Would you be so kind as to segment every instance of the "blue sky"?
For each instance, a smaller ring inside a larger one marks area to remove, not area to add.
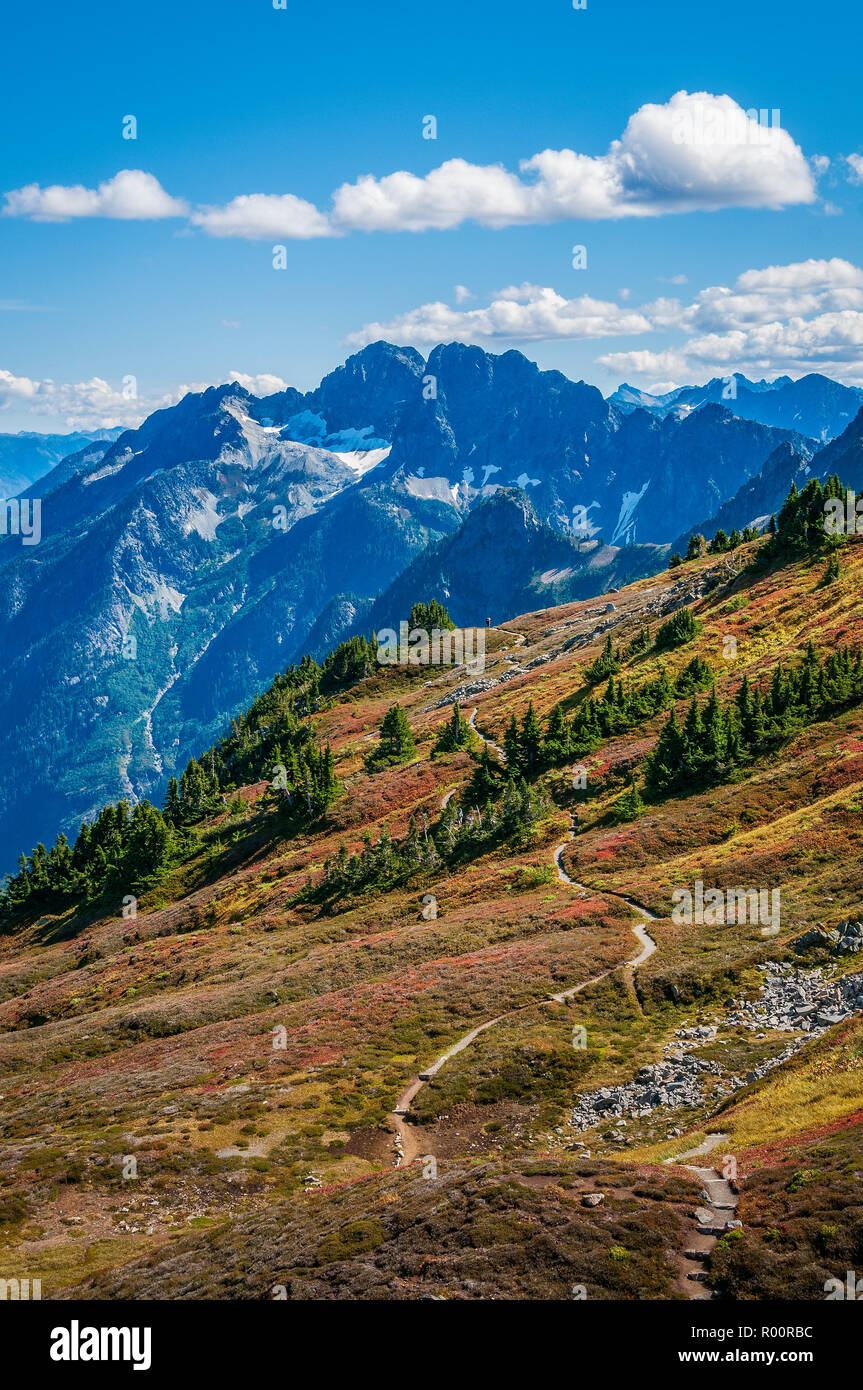
[[[859,91],[860,18],[852,4],[727,0],[722,6],[594,0],[577,12],[569,0],[348,4],[247,2],[72,7],[51,1],[9,20],[8,51],[18,53],[0,92],[5,138],[0,163],[0,430],[62,428],[132,420],[186,386],[262,374],[309,388],[380,324],[390,337],[429,350],[435,327],[500,352],[514,345],[537,361],[610,390],[623,378],[645,386],[743,370],[754,377],[815,369],[863,385],[863,273],[859,271],[863,170]],[[745,168],[719,139],[696,151],[678,133],[694,118],[696,93],[728,101],[706,112],[729,119],[733,106],[781,111],[781,129]],[[546,170],[518,166],[546,149],[589,157],[587,164],[555,158]],[[356,185],[364,174],[383,180],[400,170],[414,177],[407,187]],[[146,183],[113,190],[110,182],[122,170],[142,170]],[[587,270],[572,269],[575,244],[587,246]],[[273,269],[273,244],[285,244],[287,269]],[[423,139],[423,116],[436,116],[437,139]],[[137,118],[137,140],[121,138],[126,115]],[[138,400],[121,397],[121,382],[135,376]],[[231,200],[265,194],[250,214]],[[489,184],[488,166],[502,166],[501,188]],[[132,217],[137,206],[178,215]],[[353,188],[334,212],[333,193],[343,185]],[[268,202],[288,194],[303,202],[294,208]],[[668,105],[683,90],[690,104]]]

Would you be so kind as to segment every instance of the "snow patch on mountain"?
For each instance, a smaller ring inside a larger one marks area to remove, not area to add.
[[[330,433],[326,418],[317,412],[306,410],[296,414],[289,419],[281,432],[283,438],[325,449],[337,455],[363,453],[385,449],[389,451],[391,441],[375,436],[371,425],[360,427],[350,427]]]
[[[458,504],[458,485],[451,485],[446,477],[439,476],[427,478],[416,474],[407,475],[404,481],[405,491],[410,495],[419,499],[440,501],[449,504]]]
[[[643,484],[639,492],[625,491],[622,497],[620,510],[614,533],[611,540],[612,545],[616,544],[619,538],[623,538],[633,523],[634,515],[640,502],[644,496],[650,484],[649,478]]]
[[[82,485],[86,486],[118,473],[122,470],[134,455],[130,451],[119,460],[102,468],[97,469],[81,478]]]
[[[330,450],[338,460],[349,467],[358,477],[362,477],[383,462],[389,456],[392,446],[388,446],[369,449],[361,449],[346,451]]]

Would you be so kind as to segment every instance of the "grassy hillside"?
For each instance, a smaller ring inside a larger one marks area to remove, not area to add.
[[[363,852],[363,839],[439,836],[444,802],[470,816],[475,799],[466,795],[482,747],[436,753],[456,693],[480,734],[500,747],[532,707],[544,732],[556,706],[568,721],[606,686],[586,679],[610,635],[627,692],[667,677],[673,687],[698,655],[723,702],[735,699],[744,676],[766,690],[778,662],[795,669],[811,641],[820,661],[841,647],[863,648],[863,543],[845,543],[839,579],[823,588],[824,557],[767,564],[763,540],[690,562],[602,598],[519,616],[489,634],[486,672],[382,668],[328,695],[306,719],[316,745],[332,749],[337,794],[316,819],[293,814],[272,794],[268,761],[198,822],[158,879],[138,891],[137,917],[122,916],[122,894],[18,916],[0,943],[0,1276],[42,1277],[45,1294],[268,1298],[277,1284],[291,1297],[567,1297],[578,1283],[593,1297],[689,1297],[700,1288],[679,1261],[694,1232],[699,1179],[667,1163],[716,1130],[739,1166],[744,1237],[723,1237],[712,1257],[711,1282],[728,1297],[774,1297],[787,1269],[787,1297],[819,1296],[796,1270],[816,1247],[827,1277],[851,1267],[848,1241],[815,1232],[811,1221],[829,1227],[860,1154],[860,1021],[839,1023],[758,1080],[735,1087],[797,1034],[729,1022],[739,999],[758,995],[768,960],[822,968],[825,979],[859,971],[863,956],[792,947],[816,922],[831,927],[860,914],[863,705],[794,724],[714,777],[651,799],[645,764],[668,717],[666,707],[527,778],[534,797],[528,819],[462,835],[449,854],[340,892],[322,890],[325,861]],[[716,1028],[696,1054],[709,1064],[699,1102],[579,1129],[571,1122],[575,1095],[622,1085],[662,1058],[681,1028]],[[757,924],[677,925],[671,918],[673,890],[694,884],[781,890],[781,929],[766,937]],[[396,701],[406,710],[417,749],[408,760],[368,771],[383,714]],[[655,649],[658,626],[683,606],[695,615],[697,635],[679,648]],[[634,969],[639,919],[627,898],[650,910],[656,951]],[[467,1033],[496,1019],[416,1089],[411,1083]],[[806,1171],[807,1216],[783,1183],[788,1164]],[[632,820],[619,819],[619,799],[634,782],[644,801]],[[573,789],[573,765],[586,767],[586,790]],[[422,915],[425,895],[437,898],[437,917]],[[692,696],[673,698],[683,721]],[[770,1266],[768,1286],[752,1271]]]

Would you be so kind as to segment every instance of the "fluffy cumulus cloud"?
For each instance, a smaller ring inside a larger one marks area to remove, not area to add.
[[[461,159],[450,160],[423,177],[402,171],[377,179],[368,175],[335,191],[332,223],[342,229],[373,231],[449,229],[469,219],[493,227],[578,218],[596,220],[737,207],[778,207],[815,201],[814,173],[799,147],[782,127],[743,111],[730,97],[680,91],[664,104],[645,104],[630,118],[623,134],[603,156],[588,156],[569,149],[543,151],[522,162],[518,175],[499,166],[478,166]]]
[[[517,172],[500,164],[478,165],[457,157],[422,176],[403,169],[378,178],[368,173],[335,189],[329,213],[294,194],[243,194],[221,207],[201,207],[191,212],[191,222],[211,236],[280,241],[342,235],[354,231],[415,232],[450,229],[469,221],[493,228],[575,219],[588,220],[645,217],[731,207],[776,208],[814,202],[817,170],[771,113],[747,113],[728,96],[680,91],[664,104],[646,104],[631,116],[621,137],[602,155],[589,155],[569,149],[545,149],[522,161]],[[167,195],[152,175],[125,170],[98,188],[32,185],[6,194],[5,214],[57,220],[87,216],[156,218],[180,215],[186,205]]]
[[[670,299],[641,307],[656,329],[678,330],[682,339],[675,345],[606,354],[598,359],[601,365],[621,376],[673,376],[680,379],[737,371],[798,376],[816,370],[850,384],[863,385],[863,270],[844,259],[813,260],[743,272],[732,287],[716,286],[703,289],[688,306]]]
[[[222,208],[202,208],[192,214],[191,222],[213,237],[273,240],[308,239],[334,235],[328,219],[310,203],[291,194],[278,195],[254,194],[238,196]]]
[[[550,288],[525,284],[500,290],[487,306],[466,310],[454,309],[441,302],[426,304],[387,323],[369,323],[348,339],[349,346],[356,347],[383,338],[424,348],[448,341],[479,343],[492,341],[523,342],[557,339],[587,339],[635,334],[649,331],[651,324],[644,315],[614,303],[583,296],[568,300]]]
[[[61,419],[71,429],[106,428],[117,426],[136,426],[153,410],[175,403],[187,388],[160,396],[137,396],[133,382],[113,385],[99,377],[74,383],[60,383],[48,378],[37,380],[17,375],[0,368],[0,410],[15,409],[33,418],[33,427],[38,430],[40,418]]]
[[[60,420],[71,430],[105,429],[119,426],[135,428],[152,412],[175,404],[190,392],[201,392],[209,386],[236,381],[253,395],[264,396],[286,389],[287,383],[277,375],[268,373],[248,374],[233,369],[215,382],[184,383],[166,392],[145,392],[132,377],[114,385],[99,377],[77,382],[60,383],[48,378],[36,380],[0,368],[0,411],[12,410],[28,418],[28,428],[48,430],[48,422]]]
[[[231,371],[224,380],[231,382],[236,381],[253,395],[262,397],[285,391],[288,386],[287,382],[279,376],[269,373],[261,373],[250,375],[237,371]]]
[[[422,348],[448,341],[506,345],[542,341],[654,336],[650,346],[639,345],[599,356],[598,364],[622,378],[692,380],[736,371],[799,375],[818,370],[852,384],[863,384],[863,270],[844,259],[834,258],[745,270],[731,286],[708,286],[687,302],[667,296],[639,305],[598,300],[587,296],[567,299],[552,288],[527,284],[498,291],[486,305],[463,309],[457,292],[455,307],[442,302],[427,303],[385,322],[368,323],[347,339],[352,348],[381,338]]]
[[[169,196],[153,175],[140,170],[123,170],[93,190],[80,185],[72,186],[54,185],[43,187],[34,183],[6,194],[3,212],[5,216],[23,216],[39,221],[66,221],[77,218],[96,217],[124,220],[155,220],[185,216],[189,206],[182,200]]]

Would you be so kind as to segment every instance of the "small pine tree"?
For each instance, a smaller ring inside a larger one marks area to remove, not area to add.
[[[399,704],[395,704],[388,709],[380,725],[380,742],[378,748],[372,752],[367,760],[370,766],[383,765],[405,761],[415,754],[416,748],[409,722],[403,708]]]
[[[163,815],[165,820],[171,825],[176,827],[180,825],[182,818],[182,805],[180,797],[178,780],[173,775],[170,779],[164,803]]]
[[[476,804],[482,805],[497,796],[501,789],[501,782],[491,758],[490,750],[487,745],[483,745],[478,764],[465,793],[466,800],[472,805]]]
[[[531,701],[523,721],[519,737],[519,744],[521,756],[521,766],[526,776],[534,776],[539,772],[541,763],[542,731]]]
[[[819,584],[819,588],[826,587],[835,582],[841,577],[841,569],[838,554],[835,552],[831,554],[823,575]]]
[[[669,620],[662,624],[658,630],[655,642],[655,646],[658,651],[674,649],[687,643],[697,636],[700,630],[700,626],[689,608],[681,608]]]
[[[435,751],[445,753],[468,749],[475,743],[476,739],[468,721],[462,716],[460,705],[455,703],[451,717],[444,726],[435,744]]]
[[[613,804],[611,811],[611,817],[614,823],[630,822],[635,820],[647,810],[634,780],[627,789]]]
[[[514,775],[521,769],[521,746],[516,718],[513,713],[505,731],[503,745],[506,762],[510,775]]]
[[[729,548],[729,539],[727,534],[723,528],[719,528],[715,534],[713,539],[709,546],[710,553],[719,554],[726,552]]]
[[[592,663],[585,668],[585,677],[591,684],[595,684],[609,676],[617,673],[620,669],[619,653],[615,653],[613,646],[611,634],[608,634],[601,655]]]
[[[421,602],[413,605],[410,616],[410,629],[421,629],[429,633],[435,629],[440,630],[454,630],[456,625],[451,618],[447,609],[436,598],[428,602]]]

